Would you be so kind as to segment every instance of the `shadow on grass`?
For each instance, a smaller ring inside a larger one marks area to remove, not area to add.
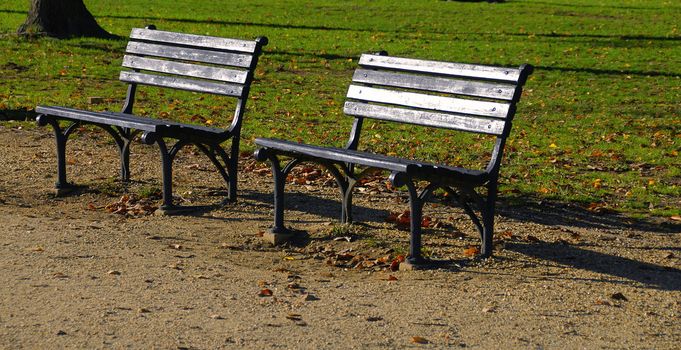
[[[16,120],[17,121],[35,121],[36,114],[33,110],[19,109],[7,109],[5,110],[0,110],[0,121]]]
[[[28,11],[23,11],[7,9],[0,9],[0,13],[18,14],[27,15]]]
[[[654,71],[645,71],[623,70],[604,69],[586,68],[572,68],[566,67],[544,66],[539,65],[534,67],[536,70],[540,70],[564,72],[583,73],[587,73],[597,75],[617,75],[628,76],[632,75],[639,76],[658,76],[671,77],[676,78],[681,77],[681,73],[666,72]]]
[[[538,259],[547,260],[569,267],[616,277],[623,280],[614,283],[629,284],[633,281],[643,284],[651,288],[670,291],[681,291],[681,270],[673,268],[639,261],[585,249],[575,246],[549,242],[540,242],[529,244],[507,244],[505,249]],[[606,282],[613,283],[612,279]]]
[[[631,6],[613,5],[591,4],[583,4],[559,3],[540,1],[528,0],[522,1],[514,0],[514,2],[521,2],[529,6],[534,5],[539,5],[559,7],[584,8],[608,8],[613,9],[636,10],[661,10],[661,7],[649,7]]]

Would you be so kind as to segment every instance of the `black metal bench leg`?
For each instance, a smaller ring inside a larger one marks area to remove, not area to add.
[[[57,180],[55,183],[55,189],[57,197],[67,194],[73,190],[76,187],[68,182],[66,174],[66,145],[68,138],[78,124],[77,122],[70,125],[62,131],[61,127],[59,125],[58,121],[45,115],[39,115],[36,119],[39,126],[44,126],[49,124],[53,129],[55,136],[57,159]]]
[[[57,155],[57,180],[55,184],[55,188],[60,196],[60,190],[67,189],[72,186],[67,182],[66,173],[66,149],[67,137],[60,132],[56,128],[55,130],[56,149]]]
[[[285,185],[286,177],[288,172],[286,170],[282,170],[279,160],[276,156],[269,156],[274,182],[274,224],[270,232],[263,235],[263,239],[274,245],[278,245],[290,241],[293,237],[293,232],[284,226]],[[288,169],[292,168],[293,163],[289,163]]]
[[[161,215],[172,214],[174,210],[172,192],[172,164],[174,156],[183,145],[179,142],[175,144],[171,150],[169,151],[165,142],[162,137],[158,137],[155,133],[145,132],[141,139],[143,143],[150,145],[156,143],[159,147],[162,163],[162,191],[163,201],[157,213]]]
[[[121,180],[125,182],[130,181],[130,169],[129,165],[130,159],[130,140],[125,140],[120,150],[120,168],[121,166],[120,172]]]
[[[173,160],[171,155],[168,151],[167,147],[165,143],[161,137],[156,141],[158,145],[160,150],[162,162],[162,180],[163,184],[162,187],[163,203],[161,207],[162,211],[163,210],[171,209],[173,207],[172,188],[172,164]]]
[[[497,194],[497,186],[496,181],[491,181],[489,185],[487,186],[488,192],[484,206],[481,210],[483,225],[483,231],[481,239],[482,240],[481,249],[481,257],[486,258],[491,256],[493,251],[494,216],[495,214],[495,205]]]
[[[346,178],[346,185],[342,189],[343,195],[342,200],[342,204],[341,223],[352,223],[352,206],[353,190],[357,182],[356,180],[351,178]]]
[[[339,187],[339,189],[341,196],[341,213],[340,222],[344,224],[352,222],[352,192],[357,182],[356,180],[348,175],[344,176],[334,164],[330,162],[319,162],[323,166],[331,173]],[[347,175],[352,173],[351,169],[345,168],[341,164],[341,168]]]
[[[218,144],[208,146],[198,143],[193,144],[200,149],[211,161],[227,184],[228,188],[228,195],[226,199],[222,204],[226,202],[234,202],[236,199],[236,185],[231,184],[236,181],[236,170],[230,158],[221,146]],[[221,158],[223,163],[219,162]],[[219,155],[220,159],[217,159]]]
[[[114,127],[104,124],[93,124],[100,127],[109,133],[115,141],[119,152],[120,160],[120,171],[121,181],[126,182],[130,180],[130,171],[129,167],[130,151],[130,146],[132,139],[139,131],[133,131],[128,128]]]
[[[282,171],[278,158],[274,157],[271,160],[271,165],[274,183],[274,224],[272,228],[272,233],[276,234],[281,233],[288,233],[288,231],[284,225],[284,202],[285,186],[286,174]]]
[[[422,256],[421,252],[422,244],[421,237],[422,239],[422,230],[421,226],[422,218],[422,211],[424,202],[420,197],[413,182],[410,180],[406,182],[409,193],[410,215],[410,241],[409,256],[406,258],[408,263],[413,266],[424,265],[425,261]]]

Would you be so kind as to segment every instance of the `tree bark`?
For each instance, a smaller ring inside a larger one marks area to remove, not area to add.
[[[42,34],[59,38],[72,37],[88,37],[111,38],[116,37],[99,26],[94,18],[84,5],[83,0],[31,0],[31,6],[26,21],[18,29],[18,34]]]

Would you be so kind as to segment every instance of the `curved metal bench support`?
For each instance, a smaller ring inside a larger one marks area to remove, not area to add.
[[[38,125],[43,126],[50,125],[54,131],[56,144],[58,169],[57,179],[55,186],[58,195],[64,195],[71,191],[75,186],[67,182],[66,171],[66,145],[69,137],[77,130],[79,126],[86,124],[96,126],[104,130],[111,136],[115,143],[120,157],[120,176],[122,181],[129,181],[130,177],[129,163],[130,151],[130,144],[132,140],[139,132],[134,132],[126,128],[114,128],[108,125],[95,123],[88,123],[81,121],[73,121],[65,128],[61,128],[57,119],[47,115],[41,114],[36,119]]]

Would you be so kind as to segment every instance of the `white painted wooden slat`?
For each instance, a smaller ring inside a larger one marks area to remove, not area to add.
[[[142,57],[126,55],[123,60],[123,66],[128,68],[146,70],[164,73],[181,75],[240,84],[245,83],[248,73],[247,71],[236,70],[207,66],[157,59]]]
[[[517,68],[509,68],[467,64],[425,60],[376,55],[364,54],[360,58],[359,65],[365,67],[371,67],[391,69],[408,71],[464,77],[512,82],[517,82],[520,76],[520,70]]]
[[[350,85],[347,95],[347,98],[387,104],[393,104],[410,107],[473,115],[500,118],[506,118],[510,104],[492,102],[468,100],[464,99],[438,96],[410,92],[389,90],[363,86],[354,85]]]
[[[246,68],[250,67],[252,56],[245,54],[239,54],[215,51],[177,47],[155,44],[130,41],[127,46],[126,51],[127,53],[167,58],[207,63]]]
[[[198,47],[251,53],[255,52],[256,46],[256,41],[250,41],[218,37],[190,34],[180,33],[138,28],[134,28],[131,33],[130,38],[134,39],[151,41],[167,43],[175,45],[177,44]]]
[[[515,85],[505,84],[496,84],[484,82],[418,75],[408,74],[397,72],[379,71],[360,68],[356,70],[353,76],[353,82],[405,88],[428,91],[456,94],[465,96],[489,98],[509,101],[513,99],[516,89]]]
[[[504,132],[505,121],[497,119],[479,118],[441,113],[401,108],[383,106],[357,102],[347,101],[344,106],[344,113],[353,116],[365,117],[389,121],[414,124],[433,127],[453,129],[495,135],[500,135]]]
[[[197,92],[203,92],[237,97],[241,97],[244,88],[240,85],[220,83],[180,78],[177,77],[163,76],[127,71],[120,72],[120,80],[125,82],[163,87],[168,87]]]

